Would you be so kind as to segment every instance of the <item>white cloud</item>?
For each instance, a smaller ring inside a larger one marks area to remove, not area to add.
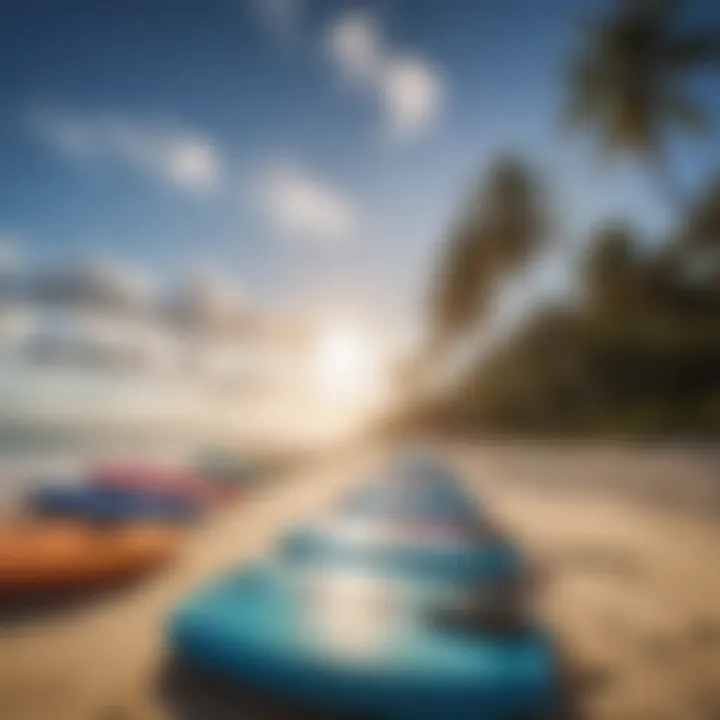
[[[177,139],[172,147],[168,148],[168,152],[162,166],[169,180],[176,184],[190,188],[209,189],[217,186],[220,178],[220,163],[215,149],[208,141],[197,138],[186,137],[182,139]]]
[[[343,241],[351,238],[358,224],[358,212],[353,202],[335,188],[311,176],[297,167],[285,164],[269,168],[262,176],[258,188],[258,197],[261,208],[268,220],[279,233],[291,239],[323,243]]]
[[[381,74],[384,61],[384,51],[381,45],[379,30],[375,21],[369,14],[358,12],[342,14],[330,26],[327,36],[327,44],[330,55],[336,62],[341,72],[352,80],[374,85]]]
[[[186,278],[179,289],[178,298],[180,303],[191,306],[201,314],[219,314],[235,312],[248,305],[248,299],[238,283],[209,263],[203,263],[194,268],[193,272]]]
[[[154,285],[154,280],[148,272],[106,256],[94,256],[81,263],[74,271],[75,277],[84,280],[113,289],[117,294],[140,301],[149,301]]]
[[[413,136],[425,130],[437,117],[441,108],[443,96],[442,86],[436,73],[423,61],[410,58],[393,60],[387,67],[383,76],[382,90],[385,113],[392,131],[402,137]]]
[[[52,110],[32,113],[28,117],[30,128],[45,142],[59,152],[74,159],[89,161],[112,161],[140,170],[172,186],[194,192],[209,192],[217,190],[223,178],[223,162],[217,145],[207,137],[181,128],[171,123],[141,120],[133,117],[113,114],[82,114]]]
[[[436,68],[428,61],[419,57],[407,57],[399,53],[384,40],[376,21],[370,14],[359,10],[339,15],[328,29],[326,43],[328,53],[342,75],[351,82],[374,94],[378,100],[388,132],[395,139],[408,139],[419,135],[433,124],[441,111],[444,93],[443,82]]]

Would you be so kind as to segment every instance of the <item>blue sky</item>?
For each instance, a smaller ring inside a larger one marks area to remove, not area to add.
[[[609,214],[631,217],[649,228],[660,228],[668,215],[647,179],[632,165],[605,170],[586,141],[561,137],[557,123],[563,99],[560,68],[573,40],[577,19],[606,3],[593,0],[391,0],[350,4],[337,0],[5,0],[0,15],[0,238],[19,247],[28,264],[70,263],[91,255],[143,267],[162,279],[180,276],[197,267],[215,269],[236,280],[255,303],[298,308],[330,305],[376,316],[390,325],[412,315],[443,228],[469,184],[494,154],[509,148],[523,153],[547,175],[570,234]],[[720,158],[718,136],[672,148],[681,179],[690,185],[702,181]],[[720,105],[718,82],[706,80],[697,89],[717,115]],[[695,21],[717,16],[716,0],[698,0]],[[558,268],[545,274],[545,285],[563,285]]]

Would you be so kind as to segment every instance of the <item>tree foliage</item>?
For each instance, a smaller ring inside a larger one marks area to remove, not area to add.
[[[458,336],[484,319],[496,284],[522,266],[542,244],[547,224],[542,196],[532,172],[519,159],[506,157],[495,161],[459,214],[444,244],[430,293],[429,304],[430,330],[434,349],[443,348]]]
[[[708,200],[716,191],[712,185],[711,190],[692,206],[669,241],[644,244],[628,224],[609,222],[593,235],[578,271],[583,279],[583,295],[575,302],[538,311],[496,345],[446,397],[426,409],[426,419],[437,425],[456,426],[489,432],[555,434],[654,435],[666,433],[716,434],[720,429],[720,262],[707,260],[707,247],[720,248],[720,225],[708,221]]]
[[[607,153],[628,152],[639,155],[655,169],[666,190],[676,196],[676,191],[667,175],[663,156],[668,130],[705,131],[709,124],[708,115],[688,89],[688,80],[693,73],[720,59],[720,34],[717,30],[690,32],[678,29],[680,13],[686,4],[680,0],[615,0],[611,14],[586,27],[568,65],[569,100],[565,118],[569,127],[586,126],[597,136]]]
[[[640,238],[628,223],[608,222],[593,234],[578,272],[583,295],[572,305],[539,310],[492,347],[447,394],[412,409],[417,418],[444,427],[459,426],[497,432],[656,434],[666,432],[720,432],[720,174],[692,203],[683,202],[680,220],[669,238]],[[610,14],[586,27],[568,66],[569,104],[566,117],[570,127],[582,125],[593,131],[609,155],[619,151],[638,155],[654,169],[673,201],[679,196],[667,173],[664,155],[669,130],[704,130],[708,124],[705,112],[689,93],[688,80],[698,69],[720,60],[719,28],[690,32],[678,20],[687,3],[682,0],[613,0]],[[544,197],[531,173],[519,159],[497,161],[463,210],[445,241],[432,284],[428,315],[434,354],[448,347],[459,335],[476,332],[488,313],[497,284],[528,265],[548,234]]]

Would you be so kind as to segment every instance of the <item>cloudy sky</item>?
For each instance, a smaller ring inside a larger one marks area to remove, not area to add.
[[[603,2],[592,0],[383,0],[350,3],[334,0],[4,0],[0,12],[0,254],[38,264],[64,262],[98,254],[143,267],[163,277],[181,275],[196,266],[218,268],[238,281],[257,302],[280,307],[342,306],[395,322],[410,314],[426,277],[430,257],[450,214],[475,175],[494,153],[510,148],[526,153],[548,176],[563,201],[565,225],[581,227],[607,214],[635,217],[652,227],[663,221],[664,211],[646,180],[631,166],[608,171],[582,139],[569,141],[557,129],[562,100],[561,67],[579,18]],[[681,175],[688,181],[702,179],[720,156],[720,144],[716,140],[673,147]],[[720,107],[720,91],[700,84],[704,99]],[[708,17],[718,0],[699,0],[699,12]]]

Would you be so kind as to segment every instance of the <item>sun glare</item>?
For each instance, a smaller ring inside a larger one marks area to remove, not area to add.
[[[321,334],[318,343],[316,353],[317,370],[321,384],[328,390],[346,395],[353,395],[366,392],[377,382],[377,350],[370,337],[362,329],[348,325],[335,325],[325,329]]]

